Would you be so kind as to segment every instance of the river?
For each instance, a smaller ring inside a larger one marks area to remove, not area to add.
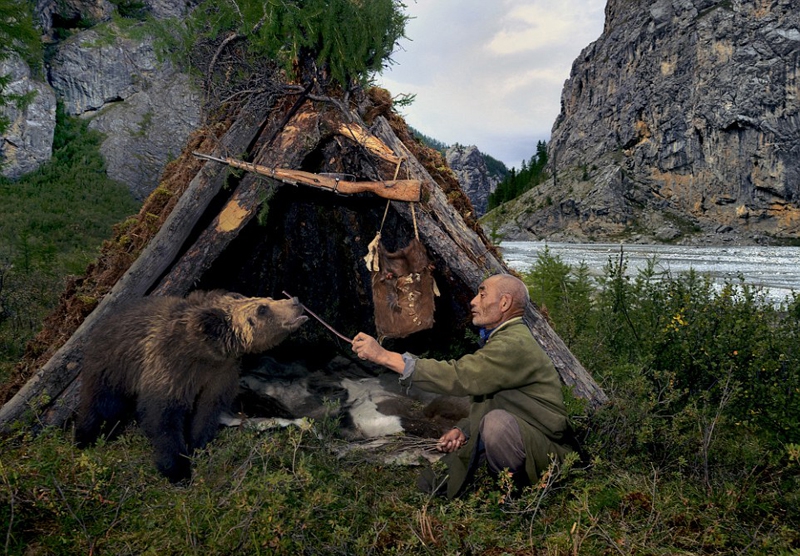
[[[701,274],[709,276],[716,284],[721,285],[727,280],[738,281],[739,275],[749,284],[761,287],[768,299],[778,304],[793,292],[800,292],[800,247],[736,246],[698,247],[674,245],[608,244],[598,243],[586,244],[554,243],[519,241],[504,241],[499,245],[505,260],[510,267],[521,272],[527,271],[535,264],[538,254],[547,247],[551,253],[574,268],[584,261],[592,275],[602,275],[610,258],[618,259],[621,247],[628,262],[627,274],[636,275],[651,259],[655,258],[657,270],[668,272],[674,276],[692,269]]]

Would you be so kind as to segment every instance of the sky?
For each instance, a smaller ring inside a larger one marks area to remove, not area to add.
[[[476,145],[481,151],[517,169],[533,155],[538,141],[547,140],[560,108],[561,91],[574,61],[583,49],[599,37],[603,29],[605,0],[404,0],[406,14],[412,18],[406,25],[406,37],[392,56],[395,63],[378,76],[377,82],[396,96],[403,94],[417,95],[412,105],[398,109],[410,125],[424,134],[447,144]]]

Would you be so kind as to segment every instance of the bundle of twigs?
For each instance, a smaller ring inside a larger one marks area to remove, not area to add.
[[[347,441],[351,446],[366,449],[379,449],[397,451],[409,451],[438,452],[439,440],[435,438],[427,438],[410,436],[403,434],[398,434],[373,438]]]

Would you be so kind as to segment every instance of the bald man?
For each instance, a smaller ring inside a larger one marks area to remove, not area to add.
[[[447,495],[452,498],[464,492],[477,469],[485,463],[494,476],[506,468],[511,472],[515,484],[519,489],[536,480],[548,466],[552,457],[560,460],[569,450],[570,431],[559,378],[553,364],[535,340],[522,318],[529,300],[527,286],[515,276],[501,274],[485,279],[471,303],[472,323],[479,328],[482,345],[478,350],[457,360],[441,361],[386,350],[371,336],[360,332],[352,341],[352,349],[362,359],[376,363],[402,375],[401,381],[426,391],[447,395],[471,397],[470,415],[439,439],[438,449],[447,453],[444,460],[448,468]],[[432,491],[439,486],[429,473],[421,475],[420,488]]]

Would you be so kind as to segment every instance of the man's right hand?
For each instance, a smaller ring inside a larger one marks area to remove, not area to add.
[[[457,428],[453,428],[442,436],[439,440],[437,447],[438,451],[449,453],[459,449],[466,441],[466,437],[462,431]]]
[[[400,353],[392,352],[385,349],[381,346],[375,338],[365,333],[359,332],[352,341],[352,349],[360,359],[370,361],[386,367],[399,374],[403,374],[405,363]]]

